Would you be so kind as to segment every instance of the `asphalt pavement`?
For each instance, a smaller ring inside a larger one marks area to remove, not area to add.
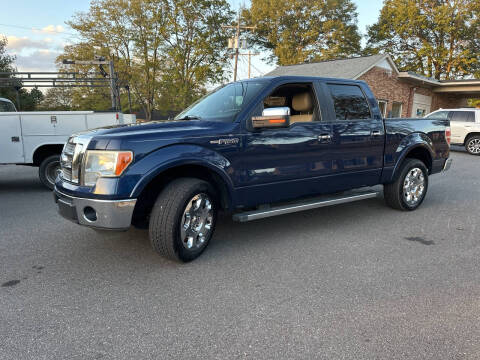
[[[427,198],[419,210],[407,213],[389,209],[380,198],[245,223],[237,223],[223,216],[208,249],[195,262],[180,264],[163,259],[151,250],[147,231],[132,229],[125,233],[99,232],[70,223],[57,215],[51,192],[41,187],[35,167],[0,166],[0,359],[375,359],[480,359],[480,158],[460,151],[451,153],[454,161],[450,172],[431,176]]]

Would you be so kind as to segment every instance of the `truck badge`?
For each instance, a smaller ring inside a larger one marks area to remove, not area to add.
[[[211,139],[210,144],[225,145],[231,145],[238,144],[239,142],[239,138],[229,138],[225,139],[222,139],[212,140]]]

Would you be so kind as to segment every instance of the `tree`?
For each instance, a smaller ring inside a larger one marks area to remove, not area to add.
[[[243,15],[250,25],[256,26],[256,30],[252,33],[251,40],[263,50],[271,51],[270,61],[275,61],[279,65],[286,65],[302,63],[308,61],[316,61],[347,57],[359,54],[361,49],[360,41],[361,37],[358,31],[356,7],[351,0],[251,0],[251,9],[243,11]]]
[[[43,93],[35,88],[29,91],[22,87],[22,83],[20,79],[15,79],[14,75],[8,74],[9,75],[1,74],[0,78],[8,78],[12,79],[8,87],[0,87],[0,97],[5,97],[15,103],[17,109],[27,111],[34,111],[43,98]],[[7,53],[7,47],[8,43],[5,37],[0,39],[0,72],[15,72],[14,61],[15,63],[15,56],[12,56]],[[18,102],[19,99],[20,105]]]
[[[7,39],[4,37],[0,39],[0,72],[11,72],[15,71],[14,66],[15,57],[8,54],[7,51]],[[16,92],[14,87],[0,87],[0,97],[7,98],[16,103]],[[1,78],[13,78],[13,76],[9,75],[0,75]],[[21,86],[20,82],[18,82],[17,87],[20,88]]]
[[[68,23],[72,28],[78,31],[82,39],[81,44],[66,48],[66,54],[76,60],[88,53],[102,55],[109,59],[114,57],[116,70],[124,83],[129,85],[136,101],[145,112],[148,120],[154,108],[181,108],[196,98],[206,84],[223,78],[226,59],[226,36],[223,32],[221,25],[229,22],[232,15],[227,0],[93,0],[88,13],[79,13]]]
[[[72,102],[73,94],[73,88],[63,87],[52,87],[47,90],[45,95],[39,106],[39,109],[45,111],[69,111],[73,110]]]
[[[43,93],[39,90],[36,88],[31,89],[30,92],[23,88],[19,90],[20,94],[21,111],[32,111],[37,110],[37,108],[42,101],[44,97]]]
[[[367,51],[372,52],[384,51],[390,53],[395,60],[401,70],[408,70],[439,79],[450,79],[467,76],[477,71],[480,76],[480,1],[464,0],[385,0],[377,23],[370,27],[368,31],[368,38]]]

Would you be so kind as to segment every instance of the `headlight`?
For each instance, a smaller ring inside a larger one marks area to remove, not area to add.
[[[119,177],[133,160],[133,153],[130,151],[107,151],[87,150],[84,165],[85,163],[83,174],[83,184],[87,186],[94,186],[98,178],[103,177]]]

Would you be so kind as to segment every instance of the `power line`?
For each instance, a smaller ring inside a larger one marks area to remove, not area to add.
[[[47,34],[50,33],[54,33],[70,35],[77,35],[77,34],[66,32],[59,31],[55,30],[49,30],[47,31],[40,28],[33,27],[29,27],[17,25],[7,24],[0,23],[0,27],[1,26],[16,28],[28,30],[34,32],[39,31],[37,32],[42,32]]]

